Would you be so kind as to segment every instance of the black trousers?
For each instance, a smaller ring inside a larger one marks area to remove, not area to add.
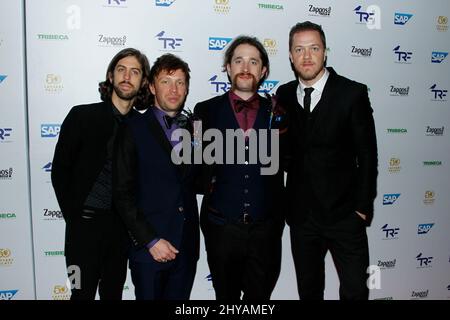
[[[109,212],[82,212],[81,217],[66,224],[66,232],[65,255],[69,278],[72,284],[72,291],[71,300],[94,300],[98,287],[100,300],[121,300],[124,285],[127,273],[127,255],[128,241],[126,231],[119,217],[113,213]]]
[[[329,249],[336,267],[340,283],[339,294],[341,300],[367,300],[369,292],[367,285],[368,274],[366,272],[369,265],[369,252],[365,221],[354,212],[350,212],[344,219],[328,226],[321,225],[310,216],[303,224],[290,226],[291,248],[296,272],[298,292],[301,300],[323,300],[325,284],[325,255]]]
[[[281,265],[281,235],[280,228],[272,222],[249,224],[231,224],[219,225],[208,221],[205,236],[205,244],[207,252],[207,259],[217,300],[240,300],[242,295],[242,300],[269,300],[279,276]]]

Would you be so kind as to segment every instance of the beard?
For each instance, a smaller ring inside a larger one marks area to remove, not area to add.
[[[119,84],[126,83],[132,86],[129,82],[124,81],[118,84],[118,85],[114,84],[113,89],[117,96],[122,99],[125,100],[131,100],[135,98],[136,97],[139,90],[137,89],[135,89],[127,93],[124,92],[120,89]]]
[[[249,73],[239,73],[234,76],[232,84],[232,90],[237,89],[241,91],[256,92],[258,84],[256,79],[254,75]],[[238,86],[239,76],[243,76],[241,75],[251,76],[252,80],[251,87],[249,88]]]

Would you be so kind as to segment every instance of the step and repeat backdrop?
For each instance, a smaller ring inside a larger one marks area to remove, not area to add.
[[[420,1],[382,0],[378,1],[222,0],[70,0],[11,1],[1,0],[0,6],[0,299],[66,299],[70,297],[64,263],[64,222],[50,182],[53,154],[62,121],[72,106],[99,101],[98,82],[103,81],[108,63],[119,50],[128,47],[138,48],[147,55],[151,64],[160,55],[170,51],[189,63],[191,70],[191,85],[186,107],[192,109],[196,103],[228,91],[230,84],[221,69],[224,47],[239,34],[257,36],[270,54],[271,74],[259,90],[274,93],[278,86],[294,78],[288,59],[288,32],[295,23],[308,20],[322,25],[327,37],[328,64],[341,74],[367,85],[374,112],[379,150],[378,196],[375,201],[375,217],[368,231],[370,250],[370,299],[450,299],[450,141],[449,137],[450,115],[449,89],[450,85],[450,35],[449,31],[450,3],[445,0]],[[273,299],[298,299],[294,269],[290,250],[289,229],[286,225],[283,240],[283,258],[280,278],[273,294]],[[192,295],[192,299],[215,299],[203,245]],[[327,255],[326,299],[338,299],[338,280],[331,257]],[[129,276],[124,289],[124,299],[134,299],[133,285]]]

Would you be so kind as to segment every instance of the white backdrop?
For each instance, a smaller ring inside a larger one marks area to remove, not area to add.
[[[98,82],[104,80],[108,63],[117,52],[126,47],[135,47],[147,54],[151,63],[161,54],[171,51],[186,60],[191,68],[191,86],[186,106],[191,109],[197,102],[225,92],[228,78],[220,71],[224,45],[239,34],[255,35],[264,43],[270,55],[271,73],[263,88],[273,91],[281,84],[294,79],[288,60],[288,32],[295,23],[306,20],[322,24],[327,36],[328,62],[338,73],[368,85],[375,118],[379,151],[379,178],[374,221],[368,230],[371,264],[380,268],[373,276],[370,299],[450,299],[450,143],[447,132],[450,120],[450,104],[447,97],[450,83],[448,18],[450,14],[450,3],[444,0],[420,1],[381,0],[375,2],[369,1],[281,0],[270,2],[254,0],[71,0],[12,1],[0,0],[0,299],[68,299],[69,292],[65,285],[66,279],[63,253],[64,225],[50,181],[51,162],[61,122],[73,105],[99,101]],[[297,299],[295,276],[290,250],[289,231],[287,226],[284,233],[282,272],[273,295],[273,299]],[[214,299],[203,246],[192,295],[193,299]],[[332,261],[327,255],[326,299],[338,299],[338,281]],[[126,299],[134,299],[133,287],[129,276],[123,293]]]

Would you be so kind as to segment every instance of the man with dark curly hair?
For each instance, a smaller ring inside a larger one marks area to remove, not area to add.
[[[125,118],[130,116],[133,107],[145,107],[152,96],[148,89],[149,64],[145,55],[133,48],[127,48],[116,54],[108,66],[105,81],[98,84],[102,102],[76,106],[72,108],[62,124],[58,142],[55,151],[52,169],[52,184],[66,224],[65,253],[68,274],[71,281],[72,300],[94,300],[98,287],[100,299],[120,300],[126,278],[127,266],[127,233],[121,220],[114,208],[112,196],[112,179],[113,147],[118,127]]]

